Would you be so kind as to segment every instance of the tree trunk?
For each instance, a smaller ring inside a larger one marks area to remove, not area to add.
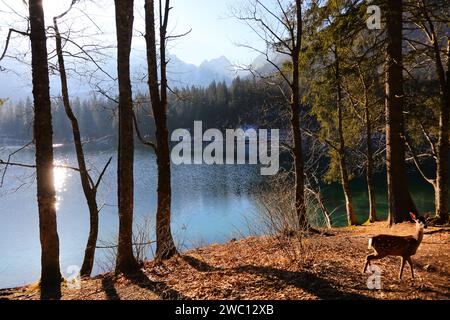
[[[171,182],[170,153],[168,140],[167,117],[167,83],[166,66],[167,66],[165,45],[166,41],[166,34],[169,10],[169,1],[167,0],[164,10],[160,7],[161,14],[160,29],[160,49],[161,93],[158,89],[158,82],[156,44],[154,4],[154,0],[146,0],[145,5],[146,33],[149,85],[153,114],[156,128],[156,137],[157,145],[156,150],[158,174],[158,185],[157,194],[158,198],[156,222],[156,235],[157,239],[156,260],[160,260],[169,259],[177,253],[171,231]]]
[[[357,222],[353,207],[352,197],[349,185],[349,178],[347,165],[346,160],[346,148],[344,136],[343,131],[343,121],[342,98],[342,90],[340,82],[340,63],[338,51],[336,46],[334,50],[335,60],[335,77],[337,89],[337,101],[336,101],[338,113],[338,127],[339,149],[338,147],[339,155],[339,162],[341,177],[341,182],[345,198],[346,209],[348,225],[356,225]]]
[[[291,106],[291,126],[293,134],[294,140],[294,159],[295,181],[295,204],[296,212],[298,219],[299,228],[303,229],[308,228],[308,224],[306,214],[306,208],[304,198],[304,164],[302,152],[302,138],[300,125],[299,112],[300,107],[298,94],[293,94],[293,100]]]
[[[449,146],[450,105],[450,40],[448,40],[448,49],[447,47],[448,62],[447,71],[445,72],[441,58],[438,43],[436,37],[433,44],[435,52],[436,66],[438,71],[441,91],[441,102],[439,116],[439,139],[437,149],[437,174],[436,183],[437,187],[436,194],[436,217],[441,223],[445,223],[449,222],[449,154],[450,151]],[[434,35],[434,27],[432,31]]]
[[[302,138],[300,122],[300,93],[299,82],[300,78],[299,63],[299,58],[302,42],[302,15],[301,2],[300,0],[296,0],[296,15],[297,23],[296,38],[292,40],[293,47],[292,54],[292,66],[293,70],[292,74],[291,97],[291,126],[294,143],[294,150],[293,148],[294,158],[295,184],[295,205],[299,228],[306,229],[309,227],[306,214],[305,197],[304,166],[302,143]]]
[[[29,4],[31,49],[32,53],[32,77],[35,114],[34,123],[34,134],[36,149],[37,201],[38,199],[40,237],[41,247],[41,294],[43,298],[59,298],[60,294],[61,277],[59,261],[59,240],[57,230],[56,207],[56,196],[54,184],[53,158],[52,122],[47,55],[44,14],[41,0],[30,0]]]
[[[421,5],[424,29],[427,30],[427,36],[430,40],[434,55],[436,70],[440,86],[440,99],[441,101],[439,113],[439,137],[437,146],[436,159],[437,170],[435,183],[432,185],[435,189],[435,201],[436,217],[437,221],[444,223],[449,222],[449,142],[450,101],[450,40],[447,36],[447,72],[441,57],[441,51],[439,42],[440,38],[436,31],[432,18],[427,10],[426,3],[422,1]]]
[[[155,122],[157,122],[156,137],[158,147],[157,151],[158,183],[158,198],[157,221],[157,241],[156,258],[157,260],[168,259],[177,253],[172,236],[170,223],[171,221],[171,186],[170,163],[170,158],[168,142],[168,132],[166,126],[166,118],[165,114],[157,115],[155,113]]]
[[[80,272],[81,276],[90,276],[92,271],[98,234],[98,208],[96,200],[96,193],[95,186],[91,186],[90,180],[85,161],[78,121],[71,108],[64,59],[62,49],[62,42],[57,22],[57,18],[54,18],[54,22],[56,45],[62,92],[63,102],[66,114],[71,123],[74,142],[76,152],[80,178],[83,190],[88,206],[90,214],[90,231],[82,267]]]
[[[119,239],[117,256],[116,271],[125,273],[126,274],[136,272],[139,268],[133,253],[132,235],[133,231],[133,207],[134,185],[133,169],[134,159],[134,138],[132,96],[132,92],[130,76],[130,56],[133,28],[133,0],[115,0],[115,6],[116,24],[118,55],[117,54],[118,70],[119,94],[119,134],[118,157],[118,193],[119,215]]]
[[[386,95],[386,151],[389,217],[389,225],[411,220],[409,214],[411,212],[418,214],[417,210],[412,199],[409,191],[406,173],[405,154],[405,142],[402,136],[404,131],[403,105],[404,103],[403,80],[402,47],[402,13],[403,9],[402,0],[397,1],[386,1],[386,17],[387,39],[386,64],[386,83],[385,87]]]
[[[94,262],[98,236],[99,220],[99,215],[97,203],[95,198],[95,192],[92,194],[86,197],[90,214],[90,229],[87,243],[84,256],[82,267],[80,271],[80,276],[90,277],[93,269]]]
[[[356,225],[357,223],[356,217],[354,212],[352,200],[352,197],[349,185],[349,179],[345,155],[340,155],[339,157],[339,161],[341,176],[341,182],[344,194],[345,199],[345,203],[347,218],[347,222],[349,226]]]
[[[366,128],[367,150],[366,149],[367,162],[366,175],[368,192],[369,204],[369,221],[372,223],[377,221],[376,202],[375,197],[375,193],[373,179],[373,160],[372,137],[372,125],[370,117],[370,113],[366,97],[365,115],[366,119]]]

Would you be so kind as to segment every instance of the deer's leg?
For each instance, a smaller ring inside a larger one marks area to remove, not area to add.
[[[401,281],[402,277],[404,266],[406,262],[407,258],[403,257],[401,257],[401,265],[400,269],[399,278]]]
[[[412,259],[411,257],[407,257],[408,264],[410,265],[412,279],[414,279],[414,275],[413,266]]]
[[[368,265],[370,264],[370,259],[371,255],[370,255],[366,257],[366,261],[363,269],[363,273],[362,271],[363,274],[366,273]]]
[[[376,254],[371,254],[366,257],[366,261],[363,271],[363,273],[366,273],[367,269],[368,266],[371,265],[371,261],[374,260],[380,259],[383,257]]]

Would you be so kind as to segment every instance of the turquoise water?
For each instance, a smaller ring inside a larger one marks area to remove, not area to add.
[[[416,173],[412,171],[408,173],[408,187],[419,212],[434,212],[434,192],[432,186],[426,182]],[[333,225],[338,226],[345,226],[347,221],[343,199],[343,193],[341,185],[337,184],[322,186],[327,208],[331,211],[338,208],[332,216]],[[358,178],[351,181],[350,185],[355,212],[357,216],[358,223],[363,223],[368,220],[369,211],[367,185],[365,179]],[[388,214],[387,191],[386,177],[385,173],[377,173],[374,177],[374,181],[376,197],[377,215],[379,219],[387,219]]]

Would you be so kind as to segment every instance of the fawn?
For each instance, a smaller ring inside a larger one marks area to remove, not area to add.
[[[406,236],[380,235],[369,238],[369,249],[374,249],[374,254],[368,255],[366,261],[363,272],[365,273],[372,260],[376,260],[381,259],[387,256],[401,256],[401,266],[399,275],[399,279],[402,279],[403,271],[406,261],[410,264],[412,278],[414,279],[414,274],[411,256],[414,256],[423,238],[424,229],[428,227],[427,226],[425,218],[420,216],[418,218],[414,213],[410,213],[411,218],[416,224],[416,231],[414,235]]]

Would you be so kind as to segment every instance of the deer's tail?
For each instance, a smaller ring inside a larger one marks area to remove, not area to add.
[[[373,238],[369,238],[368,245],[368,249],[372,249],[373,248],[372,243],[373,245]]]

